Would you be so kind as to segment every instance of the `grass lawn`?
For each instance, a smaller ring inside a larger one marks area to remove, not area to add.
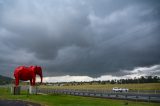
[[[74,89],[85,90],[89,89],[87,90],[112,90],[113,87],[126,88],[130,89],[131,90],[160,90],[160,83],[145,83],[141,84],[107,84],[103,85],[99,84],[87,85],[82,85],[70,86],[72,85],[68,86],[44,86],[46,85],[39,86],[42,88],[46,88],[61,89]]]
[[[74,96],[66,95],[55,95],[57,94],[51,95],[31,95],[27,96],[26,93],[27,92],[22,92],[22,94],[20,95],[11,95],[9,89],[1,88],[0,89],[0,99],[12,99],[30,101],[34,102],[39,103],[46,106],[160,106],[160,103],[154,103],[142,102],[138,102],[122,100],[118,100],[104,99],[97,98],[85,97]]]

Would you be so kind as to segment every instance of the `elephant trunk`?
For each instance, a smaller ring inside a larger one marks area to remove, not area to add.
[[[40,75],[41,81],[41,85],[42,83],[43,77],[44,76]]]

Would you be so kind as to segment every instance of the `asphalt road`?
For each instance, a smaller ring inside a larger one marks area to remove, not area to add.
[[[42,105],[30,102],[23,101],[17,100],[0,100],[0,106],[40,106]]]

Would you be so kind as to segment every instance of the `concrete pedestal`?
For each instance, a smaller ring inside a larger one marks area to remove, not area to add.
[[[15,87],[17,86],[12,86],[11,89],[11,94],[16,95],[20,95],[20,88],[22,87],[19,86]]]
[[[37,94],[37,86],[29,86],[29,94]]]

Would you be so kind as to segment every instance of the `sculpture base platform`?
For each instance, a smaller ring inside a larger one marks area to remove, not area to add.
[[[37,86],[29,86],[29,94],[37,94]]]
[[[19,86],[15,87],[17,86],[12,86],[11,89],[11,94],[16,95],[20,95],[20,88],[22,87]]]

